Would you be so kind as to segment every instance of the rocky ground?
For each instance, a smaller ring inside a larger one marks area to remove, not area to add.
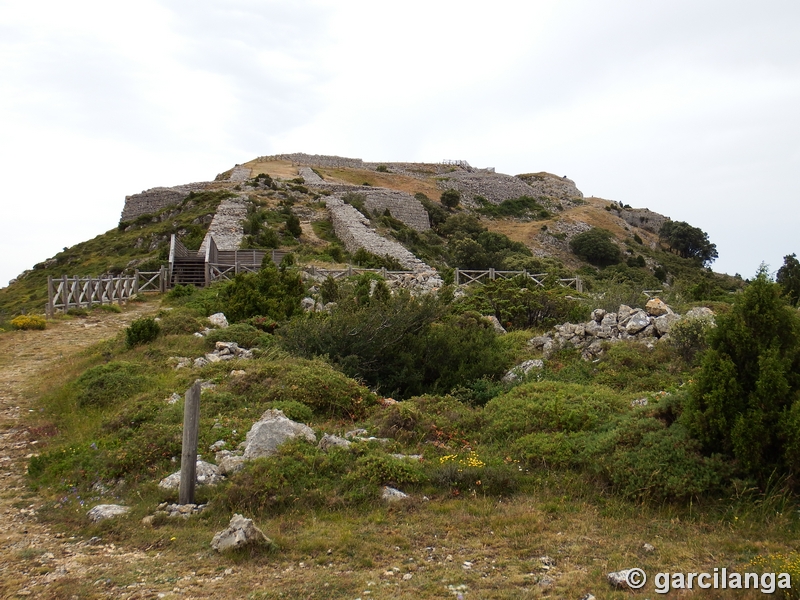
[[[37,510],[43,502],[30,492],[25,480],[28,458],[36,452],[38,443],[48,432],[30,426],[27,417],[33,410],[34,391],[59,364],[70,360],[83,349],[99,341],[113,336],[130,322],[155,308],[153,304],[133,304],[122,314],[98,312],[89,317],[65,321],[50,321],[46,331],[20,331],[0,335],[0,504],[3,526],[0,532],[0,594],[4,598],[26,597],[43,598],[88,597],[79,591],[84,585],[92,585],[91,577],[109,561],[139,559],[145,555],[141,552],[125,550],[91,540],[83,540],[52,531],[37,519]]]

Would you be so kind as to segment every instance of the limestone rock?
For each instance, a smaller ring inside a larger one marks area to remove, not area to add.
[[[506,334],[507,332],[495,315],[486,315],[482,317],[491,324],[497,334]]]
[[[215,534],[212,540],[211,545],[214,550],[221,552],[238,549],[246,546],[257,545],[271,546],[274,543],[268,538],[264,534],[251,520],[246,518],[239,514],[234,514],[227,528]]]
[[[382,493],[382,499],[390,503],[400,501],[408,498],[408,495],[401,491],[394,488],[388,486],[384,486]]]
[[[607,574],[607,579],[612,587],[628,589],[630,587],[627,580],[628,574],[634,569],[627,569],[616,572],[612,572]]]
[[[244,468],[245,458],[241,456],[231,454],[218,461],[218,473],[223,476],[227,476],[242,470]]]
[[[598,308],[593,311],[591,315],[591,319],[599,324],[605,316],[607,312],[603,309]]]
[[[625,324],[632,314],[633,310],[630,306],[624,304],[619,306],[618,313],[618,322],[621,324]]]
[[[663,336],[667,334],[675,323],[681,319],[681,317],[671,312],[670,313],[664,314],[655,318],[653,324],[656,331],[659,336]]]
[[[97,523],[101,521],[123,515],[130,511],[130,507],[113,504],[102,504],[94,507],[87,512],[87,516],[92,522]]]
[[[318,446],[321,450],[326,451],[333,447],[339,447],[346,448],[350,447],[352,443],[348,440],[334,435],[326,434],[320,439]]]
[[[316,301],[312,298],[306,297],[301,300],[301,308],[306,312],[314,312],[316,305]]]
[[[227,328],[229,324],[228,323],[227,319],[223,313],[216,313],[208,317],[208,321],[213,325],[218,328]]]
[[[533,360],[528,360],[514,367],[505,374],[501,380],[505,383],[510,383],[527,375],[532,369],[540,369],[544,367],[544,362],[540,359],[531,359]]]
[[[645,309],[648,315],[656,317],[672,313],[673,312],[668,305],[658,298],[651,298],[646,304]]]
[[[312,443],[316,443],[316,437],[312,429],[306,425],[289,420],[281,410],[270,409],[263,414],[260,420],[253,424],[246,436],[244,455],[245,460],[270,456],[276,453],[278,447],[285,442],[298,437],[303,437]]]
[[[648,316],[644,311],[638,310],[632,314],[625,327],[626,332],[629,334],[636,334],[651,324]]]
[[[695,319],[699,318],[708,319],[713,323],[714,319],[714,312],[710,309],[706,307],[694,307],[685,313],[684,318]]]
[[[219,482],[221,477],[217,466],[202,460],[197,460],[196,465],[196,485],[213,485]],[[180,470],[166,477],[159,482],[159,487],[166,489],[178,489],[180,486]]]

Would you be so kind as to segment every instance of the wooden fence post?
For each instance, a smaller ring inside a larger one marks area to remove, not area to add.
[[[183,432],[181,462],[181,474],[179,492],[179,505],[194,503],[196,479],[196,468],[199,426],[201,382],[197,379],[185,394]]]
[[[139,277],[140,277],[138,269],[135,269],[134,274],[133,289],[133,293],[134,295],[138,295],[139,291]]]
[[[54,288],[52,276],[48,274],[48,295],[47,308],[46,312],[48,318],[52,318],[54,315]]]
[[[167,280],[165,272],[165,266],[161,265],[159,272],[159,288],[161,293],[165,293],[167,286]]]
[[[69,291],[68,278],[65,274],[62,277],[62,297],[64,306],[63,309],[65,314],[69,307],[68,301],[69,295]]]
[[[459,269],[455,267],[454,272],[454,277],[455,285],[458,286],[460,285]]]

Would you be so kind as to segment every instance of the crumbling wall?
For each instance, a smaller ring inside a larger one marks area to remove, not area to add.
[[[340,239],[349,252],[356,252],[360,247],[373,254],[380,256],[388,256],[400,262],[405,268],[416,271],[432,271],[431,267],[419,259],[399,243],[381,236],[371,229],[369,220],[353,207],[345,203],[342,199],[332,196],[325,199],[336,236]]]
[[[123,222],[132,220],[141,215],[154,213],[166,207],[178,204],[191,192],[203,191],[209,182],[199,182],[171,187],[157,187],[125,197],[125,202],[120,221]]]
[[[584,196],[572,180],[545,172],[540,173],[524,174],[518,175],[515,177],[526,183],[533,191],[530,195],[534,197],[539,197],[543,196],[565,202],[570,202],[576,199],[582,200]]]

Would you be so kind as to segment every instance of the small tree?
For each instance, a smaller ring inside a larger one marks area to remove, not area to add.
[[[620,251],[617,245],[611,241],[612,235],[609,231],[598,228],[592,228],[591,230],[584,232],[573,237],[570,243],[570,248],[575,254],[594,265],[599,266],[606,266],[620,262]]]
[[[792,305],[797,307],[800,302],[800,261],[797,260],[796,254],[784,256],[784,265],[777,271],[776,281],[783,289],[784,294]]]
[[[457,190],[453,189],[449,189],[441,194],[440,200],[443,205],[451,209],[453,209],[459,205],[461,198],[461,193]]]
[[[686,416],[690,428],[710,453],[721,453],[736,458],[745,472],[764,482],[776,470],[780,473],[792,473],[800,456],[800,317],[786,302],[780,287],[769,279],[766,268],[762,266],[753,282],[738,296],[730,314],[719,316],[717,326],[709,335],[709,349],[705,354],[687,407]]]

